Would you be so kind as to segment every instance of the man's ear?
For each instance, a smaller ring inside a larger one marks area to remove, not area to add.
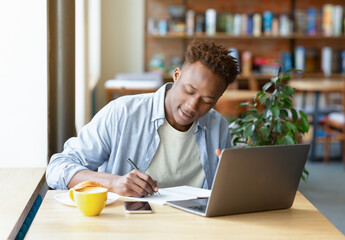
[[[181,73],[181,69],[179,68],[175,68],[174,72],[173,73],[173,79],[175,83],[180,77]]]

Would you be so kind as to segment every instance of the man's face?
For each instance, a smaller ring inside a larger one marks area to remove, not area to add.
[[[177,68],[174,72],[174,84],[171,89],[167,92],[165,100],[165,112],[167,121],[176,129],[180,131],[184,131],[188,130],[193,122],[207,113],[215,104],[227,87],[225,81],[215,74],[200,62],[194,62],[196,63],[184,65],[183,70]]]

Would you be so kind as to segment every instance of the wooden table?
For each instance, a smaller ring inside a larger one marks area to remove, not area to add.
[[[317,132],[318,120],[317,122],[319,111],[319,102],[321,93],[333,93],[342,92],[344,87],[342,79],[335,80],[315,79],[304,79],[302,80],[292,80],[288,83],[292,87],[297,91],[307,93],[314,93],[314,100],[313,123],[313,132],[311,148],[310,153],[310,159],[315,161],[316,143]],[[302,104],[305,106],[305,97]]]
[[[248,109],[244,108],[246,107],[242,107],[237,109],[236,108],[237,105],[243,102],[249,102],[253,103],[253,98],[258,92],[259,91],[249,90],[244,90],[230,89],[225,91],[221,97],[217,102],[214,108],[223,115],[229,114],[230,115],[236,115],[241,113]]]
[[[26,239],[122,239],[145,240],[162,239],[166,240],[173,239],[213,239],[328,239],[345,239],[343,235],[301,194],[297,193],[295,201],[291,209],[282,210],[208,218],[203,217],[189,213],[167,206],[151,204],[154,212],[150,214],[125,214],[121,199],[106,207],[98,217],[84,217],[76,208],[63,205],[54,199],[55,195],[62,192],[49,190],[27,234]]]
[[[45,180],[45,168],[0,168],[0,235],[0,239],[14,239],[20,229],[36,198]]]

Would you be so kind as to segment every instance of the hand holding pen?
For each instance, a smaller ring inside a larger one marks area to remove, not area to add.
[[[152,180],[152,178],[148,175],[140,171],[136,164],[129,158],[128,157],[127,161],[132,167],[138,175],[141,181],[138,181],[137,184],[139,187],[143,187],[143,189],[145,189],[148,194],[153,195],[151,192],[152,191],[157,194],[160,195],[158,191],[158,187],[156,183],[156,181]],[[146,182],[143,185],[142,181]],[[149,187],[151,189],[146,189]]]

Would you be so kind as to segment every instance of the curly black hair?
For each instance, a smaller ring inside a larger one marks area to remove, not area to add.
[[[216,74],[226,81],[227,85],[231,84],[235,80],[239,73],[238,68],[238,64],[237,60],[233,57],[229,55],[230,51],[229,51],[221,45],[218,45],[213,42],[209,41],[201,41],[193,40],[189,45],[186,52],[185,57],[185,61],[183,65],[192,64],[199,61],[212,71],[212,72]]]

